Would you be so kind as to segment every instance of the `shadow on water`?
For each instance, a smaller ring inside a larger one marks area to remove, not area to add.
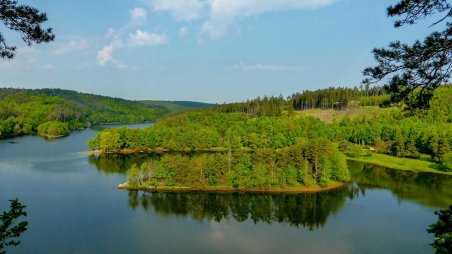
[[[154,159],[158,159],[160,155],[156,154],[135,154],[131,155],[113,154],[104,154],[100,155],[91,155],[88,157],[89,163],[95,166],[97,170],[103,173],[108,174],[125,174],[126,172],[133,164],[140,165],[145,162]]]
[[[188,192],[155,192],[129,191],[129,206],[133,209],[142,208],[146,211],[153,211],[160,215],[167,216],[180,216],[184,217],[189,216],[194,220],[201,221],[205,220],[219,222],[233,220],[239,222],[250,220],[256,223],[260,222],[269,224],[274,223],[286,223],[291,226],[296,227],[302,227],[311,230],[322,228],[325,224],[329,215],[338,211],[345,205],[346,198],[350,196],[350,187],[345,187],[340,189],[332,191],[319,193],[293,194],[270,194],[234,193]]]
[[[452,176],[445,175],[426,172],[421,172],[398,170],[360,162],[353,161],[349,161],[348,164],[352,179],[359,187],[365,191],[367,189],[386,189],[391,191],[400,201],[407,200],[412,201],[427,206],[435,208],[447,208],[452,202]]]

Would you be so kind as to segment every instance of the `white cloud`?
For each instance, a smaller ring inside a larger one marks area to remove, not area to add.
[[[129,34],[128,43],[128,47],[132,47],[149,46],[153,46],[165,44],[169,41],[165,35],[152,33],[144,32],[140,30],[138,30],[133,34]]]
[[[78,51],[83,50],[89,47],[90,44],[88,40],[82,39],[78,40],[72,40],[65,44],[55,49],[51,52],[54,55],[65,55],[75,51]]]
[[[338,0],[141,0],[154,11],[161,12],[169,12],[176,20],[189,21],[204,18],[203,24],[201,28],[202,32],[207,34],[212,38],[224,36],[231,26],[239,21],[251,16],[256,16],[274,11],[312,9],[332,4]]]
[[[118,69],[125,69],[129,67],[122,63],[113,57],[114,52],[121,49],[126,48],[133,48],[145,46],[155,46],[168,43],[168,38],[164,35],[151,33],[139,30],[134,33],[130,33],[128,38],[125,43],[121,38],[121,33],[116,31],[113,29],[109,29],[105,36],[107,39],[111,39],[110,43],[104,46],[97,54],[97,65],[104,66],[110,62]]]
[[[211,0],[142,0],[155,11],[160,11],[169,12],[172,16],[178,20],[182,20],[189,21],[197,19],[201,16],[205,8],[205,5]]]
[[[294,71],[300,71],[304,69],[303,67],[299,66],[282,65],[272,64],[260,64],[248,65],[241,61],[241,62],[228,68],[233,69],[245,71],[268,71],[275,72]]]
[[[179,30],[178,35],[179,33],[179,37],[183,38],[187,36],[188,32],[188,31],[187,27],[181,27]]]
[[[210,3],[210,8],[209,19],[205,21],[202,27],[202,31],[208,34],[212,37],[219,37],[224,35],[230,26],[239,20],[247,17],[259,15],[270,12],[294,9],[311,9],[332,4],[337,0],[212,0]]]
[[[145,9],[137,7],[135,7],[129,11],[129,13],[131,17],[129,23],[129,25],[135,26],[139,26],[144,24],[147,18],[147,12]]]
[[[100,66],[104,66],[106,63],[110,62],[117,63],[117,60],[114,59],[113,56],[114,51],[117,49],[124,47],[124,46],[123,42],[119,39],[113,39],[109,44],[105,46],[98,52],[97,57],[97,61]]]

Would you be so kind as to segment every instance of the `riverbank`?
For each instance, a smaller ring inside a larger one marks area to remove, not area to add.
[[[203,152],[227,152],[229,151],[234,152],[238,151],[247,152],[252,152],[253,150],[254,149],[246,148],[236,149],[232,149],[217,147],[213,148],[197,149],[188,148],[180,149],[169,149],[158,147],[160,148],[147,149],[143,149],[139,150],[135,149],[122,149],[118,151],[112,152],[107,152],[99,150],[83,151],[79,153],[89,155],[112,154],[119,154],[126,155],[142,153],[154,153],[161,154],[167,152],[178,152],[182,153]]]
[[[280,193],[284,194],[295,193],[312,193],[323,192],[338,189],[346,185],[345,183],[333,182],[331,184],[325,187],[318,186],[306,187],[302,187],[279,189],[257,189],[253,188],[249,189],[244,188],[222,187],[164,187],[142,186],[131,186],[127,183],[125,183],[118,185],[118,189],[125,190],[139,190],[151,192],[193,192],[197,191],[204,192],[219,192],[232,193],[236,192],[243,193]]]
[[[400,170],[414,171],[435,173],[439,174],[452,175],[452,172],[447,172],[445,167],[432,161],[429,155],[424,154],[418,159],[404,158],[400,158],[388,155],[375,153],[373,152],[365,156],[355,158],[347,157],[348,160],[363,162],[385,167]]]

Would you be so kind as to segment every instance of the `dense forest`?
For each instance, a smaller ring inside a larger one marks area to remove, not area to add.
[[[130,123],[152,121],[166,113],[188,109],[195,107],[207,107],[211,104],[206,104],[190,102],[162,102],[159,104],[151,104],[143,102],[123,100],[124,99],[95,95],[60,89],[37,89],[35,90],[27,89],[0,88],[0,138],[33,134],[38,134],[47,137],[57,137],[69,134],[69,129],[83,128],[92,124],[113,123]]]
[[[346,181],[349,177],[343,153],[351,157],[365,156],[366,150],[400,157],[419,158],[420,154],[429,154],[433,160],[442,165],[442,170],[452,170],[452,153],[450,149],[452,142],[452,86],[442,86],[437,90],[429,111],[404,111],[402,107],[380,108],[374,106],[370,114],[359,114],[328,124],[314,117],[304,115],[305,106],[301,111],[296,108],[296,98],[314,97],[312,106],[334,111],[350,107],[360,107],[381,104],[388,96],[380,88],[370,89],[328,89],[302,93],[285,99],[278,97],[267,97],[246,102],[223,105],[208,109],[169,115],[160,119],[154,126],[141,130],[124,128],[104,130],[89,142],[91,149],[98,149],[105,152],[170,151],[188,152],[193,151],[214,151],[218,153],[196,156],[165,157],[135,165],[130,170],[129,185],[141,186],[230,186],[240,188],[283,188],[295,186],[327,185],[332,181]],[[342,104],[343,95],[354,91],[347,100]],[[324,105],[321,98],[327,98]],[[228,165],[226,169],[222,169],[222,165]],[[213,173],[206,168],[215,169]]]
[[[325,130],[317,127],[324,126],[319,120],[308,117],[295,120],[289,117],[264,117],[256,118],[243,114],[232,114],[213,112],[195,111],[165,117],[157,122],[153,127],[141,130],[125,128],[109,129],[101,132],[89,142],[90,148],[110,152],[118,152],[125,149],[133,151],[145,151],[156,150],[169,151],[214,150],[218,153],[201,155],[193,157],[181,156],[177,157],[164,155],[162,159],[148,164],[137,165],[128,171],[136,173],[138,179],[131,177],[129,183],[133,184],[155,186],[199,186],[249,188],[290,187],[318,185],[326,186],[331,181],[345,181],[349,178],[345,158],[331,141],[327,139]],[[255,175],[259,171],[260,177]]]

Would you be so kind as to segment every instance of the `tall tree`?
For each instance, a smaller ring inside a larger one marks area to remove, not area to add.
[[[17,0],[0,0],[0,19],[7,28],[19,32],[24,42],[26,42],[29,47],[34,43],[38,44],[53,41],[55,37],[52,32],[52,28],[42,28],[41,26],[47,19],[47,15],[32,7],[25,5],[18,5]],[[5,59],[12,59],[15,55],[17,47],[8,45],[2,33],[0,33],[0,58]]]
[[[440,16],[431,26],[446,22],[444,31],[437,31],[428,36],[422,41],[416,41],[413,45],[404,44],[399,41],[391,42],[388,48],[377,48],[372,51],[378,64],[376,67],[369,67],[364,70],[364,75],[369,76],[362,82],[379,82],[388,77],[387,89],[391,94],[390,103],[398,103],[403,101],[409,109],[425,109],[429,108],[429,103],[433,96],[433,91],[443,83],[448,82],[451,76],[452,66],[452,45],[451,41],[452,31],[452,23],[449,21],[452,16],[452,8],[447,0],[401,0],[397,4],[388,8],[386,13],[391,17],[400,17],[394,22],[395,27],[415,24],[419,21],[431,16]]]

